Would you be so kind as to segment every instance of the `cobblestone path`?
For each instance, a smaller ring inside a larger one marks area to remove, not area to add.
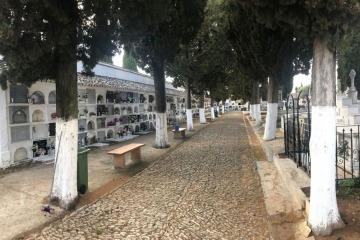
[[[104,198],[73,213],[61,221],[52,224],[41,232],[35,239],[192,239],[237,239],[252,240],[271,239],[266,216],[266,212],[259,178],[256,169],[243,119],[241,113],[232,113],[223,116],[202,130],[165,157]]]

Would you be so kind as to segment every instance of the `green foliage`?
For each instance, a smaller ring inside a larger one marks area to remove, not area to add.
[[[162,65],[162,61],[172,62],[180,48],[180,44],[188,44],[195,35],[203,19],[203,9],[206,1],[202,0],[193,1],[189,0],[176,1],[176,2],[163,0],[155,1],[149,1],[137,0],[130,3],[121,1],[120,8],[123,12],[127,13],[131,12],[131,14],[123,14],[118,17],[122,25],[122,34],[127,44],[127,51],[132,51],[131,53],[137,60],[139,66],[148,72],[153,72],[153,64]]]
[[[340,36],[352,28],[357,28],[359,21],[360,6],[358,1],[319,0],[305,1],[299,0],[289,1],[273,0],[265,2],[261,0],[256,0],[252,1],[241,1],[251,8],[256,14],[257,19],[270,27],[280,26],[287,29],[294,30],[295,35],[311,42],[315,36],[322,35],[328,38],[333,46],[337,45]]]
[[[237,53],[237,57],[238,63],[241,67],[240,71],[246,81],[252,81],[259,80],[263,83],[269,75],[278,80],[285,95],[291,92],[293,76],[299,73],[303,73],[307,74],[310,68],[310,60],[312,56],[312,47],[303,43],[293,36],[292,30],[276,26],[271,27],[258,19],[258,17],[245,6],[237,0],[227,1],[226,9],[227,7],[229,21],[228,32],[228,37],[234,49]]]
[[[104,56],[98,60],[109,64],[113,64],[112,56],[106,55]]]
[[[44,1],[24,1],[16,0],[12,1],[4,0],[0,0],[0,54],[4,56],[4,60],[7,66],[7,70],[3,71],[0,78],[3,85],[6,80],[14,82],[22,83],[29,86],[40,79],[48,78],[56,80],[60,61],[70,61],[60,57],[71,52],[78,53],[77,58],[84,62],[84,71],[89,73],[99,59],[104,55],[112,55],[116,47],[112,41],[115,38],[117,25],[112,13],[112,1],[98,1],[94,0],[80,1],[73,0],[65,1],[58,1],[54,0]],[[75,45],[71,46],[74,41]],[[77,33],[72,33],[77,30]]]
[[[349,74],[351,69],[354,69],[357,74],[355,77],[354,84],[356,89],[360,89],[360,32],[351,32],[346,35],[343,42],[338,48],[338,78],[341,79],[342,90],[344,91],[348,85],[350,87],[350,79]]]
[[[136,72],[138,72],[137,67],[136,59],[126,52],[125,51],[123,58],[123,68]]]
[[[305,85],[307,86],[302,86],[296,89],[296,92],[299,93],[301,92],[300,97],[301,98],[305,98],[308,94],[309,96],[309,90],[311,87],[311,85]]]
[[[180,51],[173,62],[167,67],[167,73],[174,77],[174,86],[185,86],[185,82],[190,79],[193,93],[200,94],[207,90],[211,91],[211,96],[217,101],[225,99],[229,97],[229,92],[227,86],[230,79],[230,74],[234,65],[234,56],[229,43],[226,39],[224,29],[224,24],[226,20],[224,12],[221,8],[221,1],[209,0],[206,7],[204,21],[195,39],[191,41],[189,45],[181,45]]]
[[[120,1],[119,6],[122,12],[131,14],[123,14],[119,16],[122,27],[121,35],[123,36],[126,42],[126,51],[130,52],[136,59],[140,67],[154,76],[156,103],[157,112],[166,112],[165,91],[165,76],[164,72],[166,64],[173,61],[180,50],[180,45],[187,45],[195,36],[203,20],[203,11],[206,1],[204,0],[196,0],[168,1],[164,0],[152,1],[135,0],[130,2]]]
[[[360,196],[360,178],[353,178],[355,179],[350,179],[344,180],[339,183],[339,188],[337,194],[340,195],[346,195],[344,196],[352,195],[356,195]]]

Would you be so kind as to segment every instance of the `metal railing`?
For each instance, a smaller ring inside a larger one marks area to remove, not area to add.
[[[301,167],[310,177],[311,164],[309,146],[310,139],[311,133],[311,124],[310,107],[300,110],[299,100],[300,92],[296,99],[291,95],[288,96],[286,106],[286,113],[284,121],[284,136],[285,154],[290,158],[294,160],[298,167]],[[301,113],[305,116],[300,118]],[[291,111],[289,106],[293,106]],[[308,103],[310,101],[306,98]]]
[[[299,103],[300,92],[296,99],[290,94],[287,99],[287,103],[286,114],[284,118],[284,136],[285,154],[296,163],[298,167],[302,169],[311,177],[311,161],[309,145],[311,133],[311,114],[309,108],[300,110]],[[336,160],[335,164],[336,168],[336,174],[335,178],[337,187],[346,180],[357,179],[359,180],[351,187],[360,187],[360,138],[360,125],[348,125],[344,126],[336,126]],[[288,106],[293,106],[291,110]]]
[[[360,141],[360,125],[352,125],[350,126],[337,126],[336,129],[336,181],[338,187],[341,182],[346,180],[353,179],[359,179],[360,177],[359,173],[360,165],[359,159]]]

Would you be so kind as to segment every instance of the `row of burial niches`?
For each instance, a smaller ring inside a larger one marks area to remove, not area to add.
[[[54,89],[50,89],[44,90],[43,91],[37,90],[33,92],[30,93],[28,88],[27,87],[23,85],[19,85],[11,84],[10,87],[10,96],[9,100],[11,104],[56,104],[56,93]]]
[[[95,104],[114,103],[155,103],[155,99],[154,95],[150,94],[144,94],[131,92],[117,91],[98,91],[97,93],[95,89],[78,89],[78,102],[81,103]]]

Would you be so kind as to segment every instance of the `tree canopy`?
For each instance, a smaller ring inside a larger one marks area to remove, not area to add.
[[[2,86],[6,87],[6,80],[13,82],[18,82],[29,86],[40,79],[56,79],[56,74],[59,60],[58,56],[71,39],[60,32],[66,30],[65,26],[72,24],[77,30],[77,36],[75,40],[77,45],[73,51],[77,51],[77,59],[84,61],[84,72],[89,73],[99,59],[105,55],[112,55],[116,49],[116,46],[112,40],[117,36],[117,23],[113,18],[111,1],[57,1],[53,0],[47,1],[22,1],[16,0],[12,1],[0,0],[0,54],[4,56],[7,67],[2,73],[0,79]]]
[[[165,72],[166,64],[173,61],[176,55],[180,50],[180,44],[186,45],[194,38],[203,20],[203,13],[206,2],[205,0],[199,0],[193,1],[189,0],[175,1],[167,1],[163,0],[155,1],[151,1],[135,0],[130,3],[123,1],[119,1],[119,9],[124,13],[131,13],[131,15],[127,14],[120,15],[119,18],[121,25],[121,35],[126,44],[126,51],[129,51],[136,59],[140,67],[153,75],[154,79],[157,117],[156,146],[160,148],[167,147],[166,114]]]

